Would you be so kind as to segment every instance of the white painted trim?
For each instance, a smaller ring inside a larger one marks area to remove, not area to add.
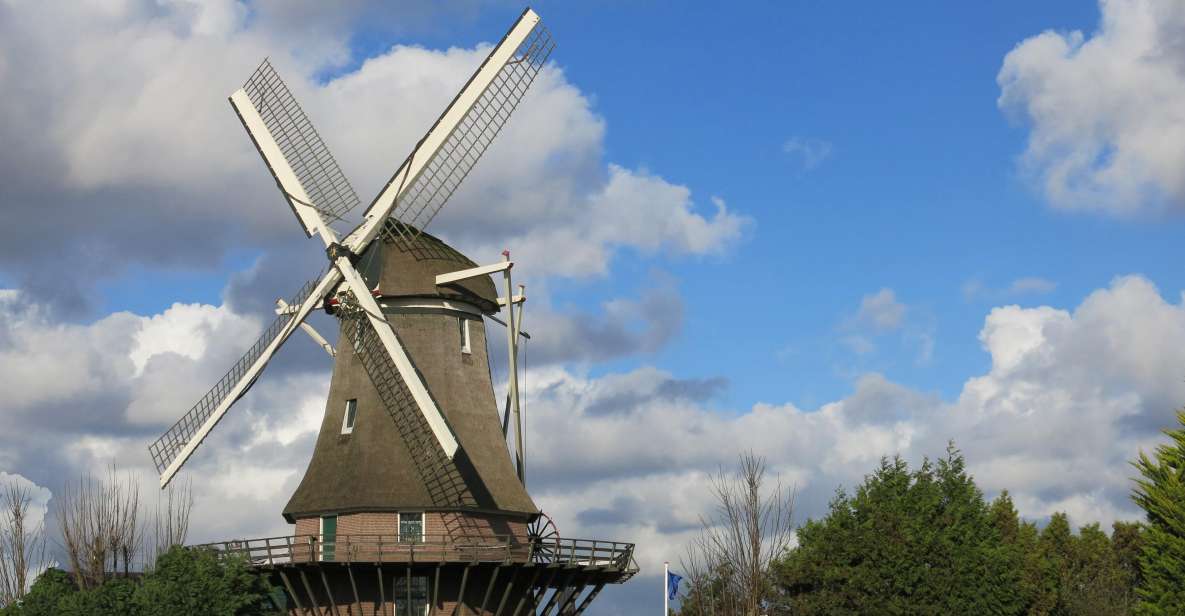
[[[420,543],[426,542],[427,520],[426,512],[415,510],[409,510],[407,511],[400,511],[396,513],[396,528],[398,539],[401,543],[403,539],[401,527],[402,517],[405,514],[416,514],[420,515],[421,530],[420,535]]]
[[[357,398],[346,399],[346,406],[343,415],[341,434],[345,435],[352,434],[357,423]],[[350,403],[353,402],[354,412],[354,421],[352,425],[350,422]]]
[[[411,156],[404,161],[365,213],[365,221],[342,242],[354,252],[359,252],[375,238],[402,195],[434,157],[441,146],[456,128],[469,110],[476,102],[540,21],[540,16],[528,8],[499,45],[493,50],[478,70],[421,141]]]
[[[436,276],[435,283],[438,286],[504,271],[513,267],[513,261],[504,261],[491,265],[481,266],[438,275]]]
[[[461,353],[466,354],[471,354],[472,352],[470,326],[470,320],[463,317],[459,317],[459,326],[461,338]]]
[[[308,323],[302,322],[300,326],[303,331],[311,338],[331,357],[336,357],[336,352],[333,346],[310,325]],[[276,315],[289,314],[293,314],[297,308],[288,305],[282,298],[276,300],[277,306]]]
[[[482,312],[477,308],[467,303],[457,302],[444,299],[416,298],[380,298],[379,305],[386,312],[398,312],[403,310],[430,309],[452,312],[477,316],[482,316]]]
[[[242,88],[230,95],[230,102],[240,117],[242,122],[280,187],[306,233],[310,237],[318,228],[319,216],[316,210],[308,205],[311,201],[256,108],[252,104],[248,95]]]

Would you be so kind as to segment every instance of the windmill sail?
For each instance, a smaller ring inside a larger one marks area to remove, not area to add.
[[[464,179],[507,121],[546,62],[555,45],[551,35],[533,11],[527,9],[421,141],[368,209],[368,214],[378,208],[404,225],[383,225],[382,232],[390,239],[412,240],[428,225]]]
[[[360,203],[359,197],[309,119],[270,63],[266,58],[244,85],[243,89],[288,163],[307,196],[309,203],[330,222],[341,220]],[[285,190],[289,197],[293,197],[290,190]]]
[[[434,504],[441,507],[473,507],[476,503],[472,493],[453,462],[441,449],[402,376],[384,347],[371,321],[359,310],[343,316],[343,337],[350,341],[354,354],[363,366],[413,460],[417,461],[416,468]]]
[[[319,279],[314,279],[303,286],[289,303],[302,308],[278,315],[247,351],[207,393],[166,432],[148,447],[157,470],[161,475],[162,487],[167,484],[230,406],[250,388],[274,353],[311,309],[311,300],[315,300],[340,279],[332,269]]]

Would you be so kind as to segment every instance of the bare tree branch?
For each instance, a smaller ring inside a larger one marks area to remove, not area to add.
[[[790,547],[793,535],[794,491],[785,489],[779,480],[768,494],[763,494],[766,470],[764,459],[748,451],[740,456],[737,469],[732,474],[722,469],[712,479],[710,489],[716,503],[716,510],[706,517],[701,517],[701,533],[688,547],[680,564],[689,577],[691,593],[682,606],[681,613],[757,616],[763,613],[771,592],[770,567]]]
[[[33,490],[28,486],[11,479],[0,486],[0,607],[14,603],[27,592],[35,576],[49,565],[44,519],[35,527],[31,525],[30,510],[33,504]]]

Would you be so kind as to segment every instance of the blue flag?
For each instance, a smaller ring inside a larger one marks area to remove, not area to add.
[[[668,600],[674,600],[678,593],[679,584],[682,579],[682,576],[672,573],[668,571],[667,578],[667,582]]]

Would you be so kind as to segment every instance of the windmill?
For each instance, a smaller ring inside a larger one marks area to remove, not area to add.
[[[526,9],[379,192],[349,233],[337,233],[362,203],[317,131],[267,59],[229,100],[305,234],[321,239],[330,266],[289,298],[277,300],[277,317],[222,379],[149,448],[164,489],[297,329],[304,329],[335,361],[324,418],[309,466],[282,515],[295,527],[291,536],[221,542],[208,547],[247,556],[253,566],[285,588],[282,608],[294,614],[581,614],[605,584],[623,582],[634,574],[633,544],[563,538],[527,494],[517,362],[525,293],[513,285],[509,252],[494,264],[478,265],[425,230],[501,130],[548,59],[555,43],[535,12]],[[502,412],[494,399],[486,346],[486,320],[505,326],[508,345],[509,382]],[[336,349],[305,320],[320,308],[340,319],[340,336]],[[514,461],[506,439],[513,428]],[[502,275],[502,295],[490,276]]]

